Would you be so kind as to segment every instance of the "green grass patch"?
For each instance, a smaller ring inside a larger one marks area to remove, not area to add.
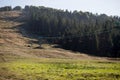
[[[84,61],[80,60],[62,59],[48,59],[44,58],[42,59],[25,59],[19,60],[8,62],[6,62],[0,63],[0,80],[10,79],[15,80],[120,80],[120,62],[116,62],[100,61]]]

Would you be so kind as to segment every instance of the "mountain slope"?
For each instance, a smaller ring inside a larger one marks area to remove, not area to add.
[[[74,59],[91,60],[107,60],[107,58],[94,57],[92,56],[77,52],[74,52],[66,50],[60,48],[56,48],[52,47],[56,45],[45,44],[42,44],[42,50],[39,44],[41,42],[36,39],[28,37],[28,35],[22,27],[26,25],[23,24],[25,23],[24,21],[26,18],[25,14],[22,13],[24,12],[18,11],[8,11],[6,12],[0,12],[0,61],[4,61],[11,60],[13,58],[65,58]]]

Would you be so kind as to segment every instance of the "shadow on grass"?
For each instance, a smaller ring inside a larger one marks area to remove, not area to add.
[[[58,44],[52,47],[55,48],[61,48],[66,50],[70,50],[76,52],[81,52],[92,56],[107,57],[115,57],[115,58],[120,56],[120,55],[110,56],[112,55],[108,56],[110,55],[107,55],[106,51],[105,53],[101,53],[101,51],[94,51],[94,48],[93,51],[89,49],[88,50],[85,46],[87,45],[83,45],[83,48],[81,45],[77,46],[79,45],[74,46],[76,45],[72,46],[73,45],[73,41],[72,44],[72,45],[68,44],[64,44],[64,45],[60,43],[62,42],[58,42],[61,40],[57,40],[57,43],[56,40],[51,39],[47,39],[43,38],[34,32],[34,30],[31,30],[29,29],[30,25],[28,25],[27,21],[24,21],[24,24],[18,26],[14,26],[13,29],[18,29],[19,31],[19,33],[21,33],[23,37],[27,37],[28,38],[33,39],[35,40],[31,40],[30,39],[29,44],[36,44],[40,45],[40,46],[33,48],[36,49],[43,49],[41,46],[41,44],[47,43],[50,44]],[[20,22],[19,20],[18,22]]]

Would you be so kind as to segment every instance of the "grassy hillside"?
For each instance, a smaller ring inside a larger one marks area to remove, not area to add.
[[[0,12],[0,80],[120,80],[120,62],[118,57],[118,59],[101,57],[97,57],[78,52],[74,52],[67,50],[66,50],[59,48],[55,48],[56,45],[44,44],[40,47],[38,43],[39,43],[39,41],[31,36],[31,37],[26,33],[22,27],[23,27],[25,22],[24,21],[26,17],[22,12],[18,11],[9,11],[7,12]]]

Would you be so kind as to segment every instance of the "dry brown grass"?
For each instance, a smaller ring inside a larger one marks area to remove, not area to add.
[[[39,46],[37,43],[30,43],[28,42],[37,41],[36,39],[32,39],[25,37],[21,34],[22,32],[22,31],[20,32],[17,27],[21,27],[18,25],[24,24],[20,22],[15,21],[21,19],[21,16],[23,19],[23,15],[20,14],[23,12],[15,11],[10,11],[8,12],[0,12],[0,53],[6,55],[4,54],[9,54],[10,56],[10,54],[23,57],[27,57],[42,58],[63,58],[78,59],[87,60],[85,59],[94,60],[92,59],[96,60],[100,60],[101,59],[106,60],[106,58],[95,57],[84,54],[83,53],[75,52],[70,51],[58,48],[53,48],[51,45],[45,44],[42,45],[43,49],[39,49]],[[11,18],[11,20],[7,20],[7,18]],[[37,46],[38,48],[36,48]]]

